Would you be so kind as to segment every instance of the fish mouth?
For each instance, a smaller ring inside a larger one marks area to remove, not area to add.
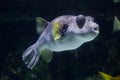
[[[93,27],[93,31],[95,34],[99,34],[99,27],[95,27],[94,29]]]
[[[95,34],[99,34],[99,29],[98,31],[94,31]]]

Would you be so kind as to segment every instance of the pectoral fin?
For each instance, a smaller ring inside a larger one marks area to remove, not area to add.
[[[45,49],[41,51],[40,54],[41,58],[44,62],[49,63],[52,59],[53,55],[52,51],[49,50],[49,49]]]
[[[58,40],[61,36],[59,33],[59,31],[62,26],[60,23],[56,22],[54,22],[53,25],[53,34],[54,40]]]
[[[43,30],[48,24],[49,22],[44,19],[40,17],[36,17],[36,22],[37,28],[36,29],[38,34],[40,34]]]

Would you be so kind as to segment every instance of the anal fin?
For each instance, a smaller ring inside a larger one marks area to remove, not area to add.
[[[45,49],[40,52],[40,56],[42,60],[43,61],[47,63],[48,63],[52,60],[53,56],[53,55],[52,51],[48,49]]]

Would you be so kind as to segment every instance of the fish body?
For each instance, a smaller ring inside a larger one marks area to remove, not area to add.
[[[40,17],[38,17],[36,18],[37,26],[37,32],[41,34],[39,38],[38,40],[23,53],[22,57],[25,62],[26,65],[27,63],[27,67],[31,69],[37,64],[39,58],[43,59],[41,60],[47,63],[51,61],[52,59],[53,51],[55,52],[59,52],[69,50],[73,50],[78,48],[84,43],[93,40],[99,33],[99,26],[95,21],[94,23],[94,18],[93,18],[89,16],[78,15],[78,16],[69,15],[65,15],[56,18],[50,22],[49,22],[44,19]],[[44,29],[42,33],[41,33],[41,27],[45,27],[43,28]]]

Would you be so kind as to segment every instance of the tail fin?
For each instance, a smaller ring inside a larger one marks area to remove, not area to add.
[[[33,45],[31,46],[27,49],[25,51],[22,56],[23,60],[27,66],[28,68],[32,69],[37,63],[39,59],[39,56],[36,49],[35,49]]]

